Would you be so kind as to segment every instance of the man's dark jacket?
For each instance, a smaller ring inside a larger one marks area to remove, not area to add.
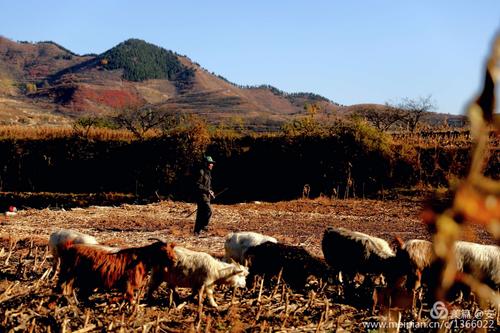
[[[197,195],[196,200],[209,201],[210,201],[211,179],[211,172],[209,169],[203,168],[201,169],[200,169],[198,177],[196,183]]]

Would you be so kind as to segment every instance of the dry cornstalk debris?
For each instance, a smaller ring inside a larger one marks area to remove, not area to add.
[[[234,291],[227,288],[218,288],[215,293],[216,301],[221,305],[218,311],[189,300],[190,290],[179,288],[180,304],[174,303],[169,290],[164,287],[157,291],[157,304],[147,304],[143,299],[135,306],[109,302],[120,295],[113,293],[97,293],[91,297],[90,306],[78,303],[76,298],[58,296],[52,292],[57,278],[51,278],[52,258],[46,249],[48,234],[58,228],[71,228],[95,236],[102,243],[113,246],[128,246],[148,243],[150,238],[166,239],[190,248],[205,251],[220,257],[223,253],[224,236],[230,231],[255,230],[276,237],[283,242],[296,245],[305,243],[306,249],[317,255],[321,255],[320,244],[321,235],[326,226],[333,224],[347,227],[388,239],[395,235],[408,239],[431,237],[418,219],[419,204],[413,200],[401,200],[389,202],[363,200],[325,200],[321,199],[274,203],[246,204],[229,206],[215,205],[212,229],[208,237],[196,238],[191,235],[193,220],[183,218],[186,211],[195,207],[190,203],[166,202],[141,206],[93,207],[63,211],[43,210],[31,210],[19,211],[17,216],[1,227],[0,248],[5,248],[5,255],[0,262],[0,309],[0,327],[10,329],[23,326],[28,331],[71,331],[100,331],[111,328],[117,332],[183,332],[192,329],[199,332],[214,331],[248,330],[309,332],[334,330],[363,331],[362,324],[364,320],[374,321],[367,307],[346,305],[338,287],[321,281],[303,291],[290,290],[281,277],[276,278],[267,286],[259,276],[255,281],[249,281],[247,290]],[[487,233],[478,227],[472,235],[474,241],[492,242]],[[27,267],[24,279],[16,280],[17,267]],[[421,317],[428,317],[429,308],[420,303]],[[407,320],[411,315],[403,313],[403,319]],[[5,258],[11,253],[6,265]],[[31,265],[36,261],[36,268]]]

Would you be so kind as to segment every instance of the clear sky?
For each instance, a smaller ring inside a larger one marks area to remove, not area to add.
[[[77,53],[100,53],[129,38],[139,38],[187,56],[207,69],[223,76],[233,82],[246,85],[269,84],[288,92],[304,91],[317,93],[342,104],[398,102],[403,97],[415,98],[431,94],[440,112],[460,114],[469,99],[481,89],[484,63],[495,34],[500,31],[500,0],[416,0],[286,1],[258,0],[196,1],[142,0],[72,1],[32,0],[16,1],[0,0],[0,35],[15,40],[37,41],[52,40]]]

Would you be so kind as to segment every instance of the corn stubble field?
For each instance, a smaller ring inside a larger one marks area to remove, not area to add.
[[[180,289],[181,301],[175,304],[165,284],[156,292],[154,301],[147,303],[143,300],[133,305],[118,301],[119,293],[95,293],[87,304],[78,303],[77,298],[58,295],[53,290],[57,279],[51,272],[52,258],[48,255],[47,242],[50,233],[59,228],[68,228],[94,235],[101,244],[122,247],[144,245],[153,237],[175,242],[185,247],[222,256],[225,235],[231,231],[252,230],[276,237],[282,243],[303,246],[314,255],[321,256],[321,239],[324,229],[330,225],[346,227],[390,240],[396,235],[404,239],[420,238],[429,239],[431,235],[419,217],[422,205],[420,200],[406,199],[391,201],[317,199],[274,203],[253,203],[233,205],[214,205],[214,214],[209,235],[199,238],[191,235],[194,217],[185,218],[196,207],[192,204],[167,201],[146,205],[123,205],[119,207],[93,207],[68,210],[25,210],[3,220],[1,224],[0,267],[0,331],[56,332],[127,331],[153,332],[218,331],[301,331],[305,332],[338,331],[367,331],[362,322],[387,321],[387,312],[371,309],[372,290],[361,286],[351,295],[345,296],[338,285],[315,280],[302,291],[292,291],[279,280],[267,286],[262,284],[260,278],[248,282],[247,289],[233,292],[230,288],[218,287],[215,294],[219,309],[214,309],[189,298],[189,289]],[[429,321],[429,306],[423,302],[418,309],[402,311],[402,320]],[[469,240],[486,243],[493,242],[488,232],[474,226],[464,234]],[[473,309],[476,304],[456,304]],[[390,318],[398,318],[398,311],[394,310]]]

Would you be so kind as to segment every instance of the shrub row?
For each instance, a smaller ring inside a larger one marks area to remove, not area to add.
[[[469,148],[419,148],[398,146],[379,138],[376,134],[346,127],[329,134],[237,136],[220,135],[209,140],[200,139],[199,133],[182,132],[169,136],[127,141],[121,140],[92,140],[74,137],[43,139],[0,139],[0,191],[17,192],[104,193],[130,193],[141,199],[159,195],[179,200],[189,200],[193,189],[192,175],[204,153],[212,155],[218,162],[213,172],[213,184],[216,191],[225,188],[230,189],[220,198],[220,202],[233,202],[251,200],[285,200],[300,197],[305,184],[311,187],[310,196],[367,197],[377,195],[381,189],[388,189],[396,187],[410,187],[420,184],[435,186],[448,186],[449,182],[466,174],[469,155]],[[498,151],[490,157],[488,173],[494,176],[499,174]]]

